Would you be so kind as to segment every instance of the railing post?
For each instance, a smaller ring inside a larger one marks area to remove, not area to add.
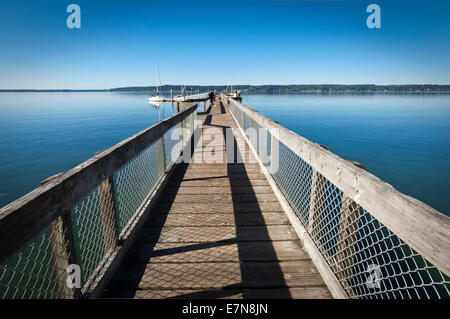
[[[252,137],[252,139],[254,144],[253,146],[258,155],[259,153],[258,136],[258,131],[257,124],[255,120],[251,119]]]
[[[311,189],[310,198],[310,202],[308,222],[308,231],[311,236],[315,239],[318,234],[314,234],[314,230],[315,230],[322,220],[323,216],[323,204],[324,206],[326,179],[319,172],[313,169]]]
[[[166,156],[164,146],[164,139],[162,135],[161,137],[157,139],[157,159],[159,176],[160,176],[164,175],[166,167],[165,164],[166,160]]]
[[[67,269],[69,265],[77,263],[72,224],[71,217],[71,211],[69,209],[48,225],[48,232],[50,244],[52,251],[52,257],[54,264],[58,289],[58,296],[62,299],[73,299],[81,297],[81,292],[80,288],[69,288],[66,281],[68,277]],[[39,184],[44,185],[52,181],[62,175],[64,173],[60,173],[49,177]]]
[[[274,174],[278,171],[279,165],[279,141],[272,132],[270,143],[271,143],[270,162],[269,172],[273,175]]]
[[[99,186],[100,206],[101,210],[104,236],[105,246],[106,251],[114,250],[116,248],[118,237],[118,231],[116,209],[115,199],[114,192],[114,185],[113,176],[110,176],[102,182]]]
[[[337,245],[336,256],[336,275],[346,290],[350,297],[354,296],[350,280],[352,277],[353,273],[352,269],[354,265],[354,256],[356,251],[356,247],[359,227],[360,206],[344,193],[342,200],[342,204],[339,225]],[[366,169],[363,165],[356,162],[351,162],[356,166],[362,169]]]
[[[185,146],[186,140],[186,122],[184,118],[181,122],[182,134],[183,143],[182,146],[183,144],[183,149],[184,149],[186,145]]]
[[[49,225],[48,230],[50,243],[52,250],[52,257],[55,267],[59,298],[64,299],[73,299],[81,297],[81,292],[80,288],[68,288],[67,281],[68,276],[67,269],[70,264],[77,264],[76,252],[75,249],[73,233],[70,210],[69,210],[55,220]]]
[[[321,221],[323,217],[323,209],[325,194],[326,178],[321,175],[318,171],[313,168],[310,198],[310,202],[308,222],[308,231],[311,236],[315,239],[316,234],[312,234]],[[324,149],[328,150],[327,146],[319,145]]]

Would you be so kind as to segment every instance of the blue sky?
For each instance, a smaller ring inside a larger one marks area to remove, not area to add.
[[[400,0],[298,1],[243,0],[213,1],[179,1],[47,0],[34,1],[0,0],[0,88],[61,88],[86,89],[128,86],[153,85],[155,64],[160,69],[162,84],[180,84],[182,78],[184,84],[228,84],[231,76],[233,84],[316,84],[329,83],[356,84],[360,83],[389,84],[417,83],[450,84],[450,0]],[[69,29],[66,25],[66,7],[73,2],[81,6],[82,29]],[[376,2],[381,8],[381,29],[369,29],[366,25],[366,6]]]

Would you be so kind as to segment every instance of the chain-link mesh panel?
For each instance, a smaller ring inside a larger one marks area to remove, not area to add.
[[[278,147],[279,159],[278,164],[278,168],[272,175],[278,186],[290,204],[294,209],[303,224],[307,224],[309,213],[311,186],[312,174],[312,170],[310,166],[293,152],[283,143],[279,142]]]
[[[271,163],[271,146],[272,136],[270,132],[269,132],[258,124],[258,155],[261,160],[266,166],[270,167]]]
[[[251,126],[251,119],[246,113],[245,118],[245,128],[244,128],[247,134],[247,137],[250,138],[250,134],[247,132],[249,132],[248,130]]]
[[[81,286],[86,283],[105,256],[105,246],[98,193],[96,188],[76,204],[72,209],[71,214],[59,217],[32,240],[0,266],[0,298],[72,298],[74,291],[67,286],[67,268],[70,262],[75,260],[80,267],[81,273]]]
[[[179,127],[176,125],[170,129],[165,133],[163,137],[164,141],[165,166],[167,168],[172,162],[176,160],[176,158],[172,158],[179,154],[181,150],[182,146],[180,142],[181,138],[180,132],[178,132],[177,128]]]
[[[0,265],[0,298],[71,298],[79,296],[80,291],[67,287],[68,265],[77,264],[80,268],[80,287],[87,287],[94,282],[108,258],[110,252],[116,248],[118,236],[135,216],[139,208],[155,188],[156,184],[172,160],[168,154],[177,146],[181,152],[181,146],[176,139],[172,140],[171,135],[177,124],[124,165],[75,204],[70,211],[56,219],[24,246]],[[184,119],[184,126],[188,128],[186,135],[186,141],[195,128],[196,112]]]
[[[187,118],[182,121],[183,135],[183,147],[185,143],[187,143],[189,136],[189,124]]]
[[[335,270],[338,277],[350,296],[354,297],[369,298],[449,298],[449,292],[450,284],[449,277],[442,273],[372,216],[353,202],[344,199],[339,232],[336,244],[336,253],[328,258],[330,264]]]
[[[320,247],[324,249],[331,255],[335,255],[338,234],[340,230],[339,227],[339,220],[342,204],[342,192],[338,188],[328,181],[315,171],[312,174],[311,184],[313,189],[311,191],[315,193],[310,199],[309,211],[311,215],[311,218],[308,217],[308,221],[309,231],[313,239],[320,243]]]
[[[236,120],[240,128],[245,128],[245,117],[244,119],[245,113],[240,111],[235,104],[231,103],[229,103],[229,107]]]
[[[278,186],[306,229],[350,298],[449,298],[450,279],[382,224],[367,211],[357,204],[337,187],[316,171],[288,147],[273,137],[276,144],[267,143],[267,154],[271,154],[273,145],[278,145],[278,169],[271,174]],[[240,126],[244,131],[251,127],[253,119],[231,102],[230,109]],[[261,144],[257,154],[261,155]],[[246,136],[250,138],[251,134],[246,131]]]
[[[194,131],[195,120],[197,115],[196,113],[191,113],[189,116],[184,119],[184,129],[185,127],[184,134],[184,141],[188,141],[192,135]]]
[[[4,299],[21,298],[25,298],[29,299],[36,298],[58,298],[58,290],[57,273],[52,252],[52,248],[49,237],[49,233],[46,228],[20,250],[6,260],[0,267],[0,298]]]
[[[140,206],[156,185],[161,174],[158,164],[158,143],[155,141],[147,147],[131,160],[114,173],[114,186],[117,210],[118,230],[120,234],[136,214]]]
[[[77,262],[81,269],[81,285],[83,286],[93,274],[105,256],[106,252],[102,218],[101,212],[99,190],[95,188],[74,206],[71,213],[75,246],[77,258]]]

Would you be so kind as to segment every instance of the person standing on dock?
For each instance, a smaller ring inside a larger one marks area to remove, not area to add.
[[[210,91],[209,94],[210,103],[213,104],[215,99],[215,95],[213,91]]]

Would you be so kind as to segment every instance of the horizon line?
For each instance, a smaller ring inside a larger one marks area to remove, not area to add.
[[[450,84],[434,84],[430,83],[418,84],[373,84],[369,83],[351,84],[331,84],[324,83],[320,84],[237,84],[233,85],[227,84],[211,84],[207,85],[203,84],[191,84],[187,85],[181,84],[164,84],[159,87],[170,86],[182,86],[186,88],[190,86],[203,87],[239,87],[244,86],[255,87],[272,86],[274,87],[281,86],[285,87],[290,86],[371,86],[376,87],[399,86],[442,86],[450,86]],[[136,86],[130,85],[132,86],[123,86],[107,88],[76,89],[66,88],[42,88],[38,89],[34,88],[0,88],[0,91],[106,91],[119,89],[136,88],[155,88],[155,85],[140,85]]]

